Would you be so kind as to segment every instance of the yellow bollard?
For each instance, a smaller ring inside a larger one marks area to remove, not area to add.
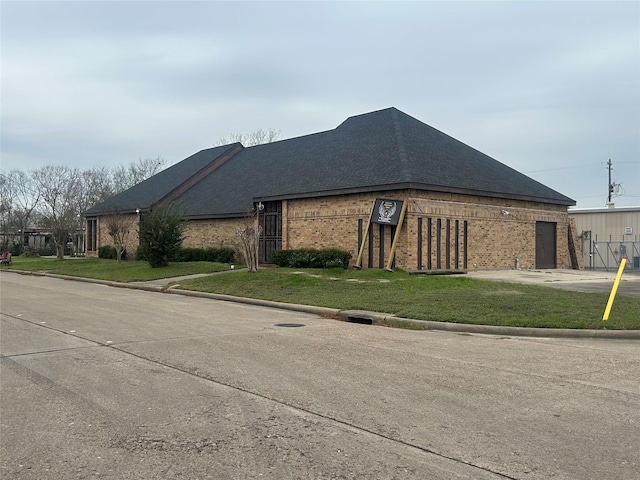
[[[610,312],[617,290],[627,259],[625,256],[621,260],[617,274],[613,285],[607,305],[603,317],[603,321],[608,320]]]

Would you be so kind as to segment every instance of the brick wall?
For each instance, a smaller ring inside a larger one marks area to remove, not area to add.
[[[410,214],[407,219],[409,227],[408,241],[411,251],[418,249],[413,240],[417,237],[417,218],[450,219],[452,227],[456,219],[462,225],[467,222],[468,233],[467,268],[472,269],[515,268],[517,262],[520,268],[536,268],[536,222],[549,222],[556,223],[556,261],[558,269],[569,267],[567,230],[568,218],[566,207],[543,204],[458,195],[445,198],[419,198],[420,192],[410,198]]]
[[[118,222],[122,222],[123,225],[128,227],[129,232],[126,238],[125,247],[127,252],[128,258],[133,258],[139,244],[138,229],[138,214],[124,214],[122,215],[117,215]],[[106,215],[97,218],[96,227],[96,250],[92,251],[87,249],[86,256],[91,257],[97,257],[100,247],[107,245],[114,246],[113,238],[109,234],[109,230],[108,225],[110,220],[113,216]],[[86,242],[90,241],[87,237]]]
[[[185,226],[183,247],[200,248],[214,247],[218,248],[223,246],[239,248],[239,243],[235,234],[237,230],[245,226],[245,219],[228,219],[202,220],[187,221]],[[115,245],[108,231],[109,216],[102,216],[97,218],[97,246],[95,251],[87,251],[87,257],[97,257],[99,248],[105,245]],[[137,214],[128,215],[132,227],[126,243],[126,250],[131,260],[139,245],[138,226]]]
[[[191,248],[207,248],[212,247],[216,248],[225,247],[233,247],[240,250],[240,243],[236,235],[236,231],[245,227],[246,219],[238,218],[226,219],[192,220],[188,221],[185,230],[183,246]]]
[[[394,191],[287,201],[288,215],[284,220],[288,237],[288,248],[312,247],[317,248],[335,247],[350,251],[355,262],[358,252],[358,219],[365,230],[375,198],[387,198],[407,201],[407,212],[397,247],[395,265],[400,268],[413,270],[430,265],[432,269],[450,269],[463,268],[464,254],[463,247],[465,221],[467,229],[466,261],[468,269],[515,268],[517,262],[521,268],[535,268],[536,222],[556,222],[557,268],[569,267],[567,229],[568,219],[565,207],[529,202],[495,199],[485,197],[433,192],[411,191]],[[367,243],[363,253],[362,265],[377,268],[387,263],[392,241],[392,227],[373,225],[373,254],[370,259],[370,249]],[[419,258],[418,237],[419,221],[422,225],[422,259]],[[431,252],[427,251],[429,218],[431,221]],[[384,244],[383,255],[380,254],[381,235]]]
[[[359,235],[363,235],[376,197],[407,201],[407,211],[396,249],[395,266],[407,270],[428,269],[507,269],[518,266],[523,269],[536,268],[536,222],[556,222],[556,263],[558,268],[569,268],[568,237],[569,220],[566,207],[530,202],[496,199],[486,197],[446,193],[406,190],[345,195],[283,201],[282,210],[283,248],[338,248],[351,252],[353,265],[358,255]],[[185,232],[184,246],[201,248],[239,245],[235,232],[246,224],[244,219],[189,220]],[[374,224],[372,230],[372,235],[363,252],[362,266],[378,268],[385,266],[389,258],[393,236],[393,227]],[[112,243],[99,225],[100,245]],[[135,233],[129,241],[137,246],[138,239]]]

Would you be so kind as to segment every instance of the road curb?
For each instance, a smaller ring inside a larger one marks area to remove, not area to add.
[[[334,318],[339,318],[347,322],[393,327],[401,325],[415,329],[508,336],[551,338],[590,338],[629,339],[636,340],[640,339],[640,330],[621,330],[569,329],[536,328],[480,325],[420,320],[398,317],[392,314],[359,310],[341,310],[332,308],[279,302],[243,297],[162,287],[153,285],[135,284],[40,272],[34,272],[9,269],[3,271],[25,275],[44,276],[65,280],[97,284],[120,288],[172,294],[255,305],[301,312]]]
[[[209,293],[178,289],[169,289],[164,292],[187,296],[234,302],[274,308],[283,309],[327,316],[337,316],[341,310],[331,308],[296,304],[292,304],[251,298]]]
[[[348,322],[387,326],[393,326],[397,324],[410,328],[429,330],[438,330],[452,332],[485,334],[505,336],[517,336],[559,338],[607,338],[640,339],[640,330],[614,330],[534,328],[467,324],[458,323],[418,320],[399,317],[391,314],[358,310],[344,310],[337,314]]]

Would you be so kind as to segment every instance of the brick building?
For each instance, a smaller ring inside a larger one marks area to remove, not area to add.
[[[110,215],[129,215],[134,232],[140,213],[171,202],[179,205],[188,221],[184,246],[202,247],[238,244],[235,232],[249,221],[260,222],[264,228],[261,244],[261,261],[269,262],[272,250],[307,247],[322,248],[334,247],[351,251],[354,263],[362,246],[361,265],[366,268],[382,268],[389,260],[392,242],[397,233],[395,266],[407,270],[429,270],[511,268],[568,268],[571,231],[567,210],[574,201],[393,107],[348,118],[335,129],[286,140],[246,148],[238,143],[203,150],[85,212],[88,254],[96,254],[99,246],[111,244],[104,225]],[[401,224],[369,223],[376,199],[386,199],[389,207],[404,205],[406,213]],[[129,250],[134,252],[138,240],[135,232],[130,238]]]

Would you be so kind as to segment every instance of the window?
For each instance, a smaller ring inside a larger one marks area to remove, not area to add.
[[[87,251],[97,251],[97,218],[87,218]]]

